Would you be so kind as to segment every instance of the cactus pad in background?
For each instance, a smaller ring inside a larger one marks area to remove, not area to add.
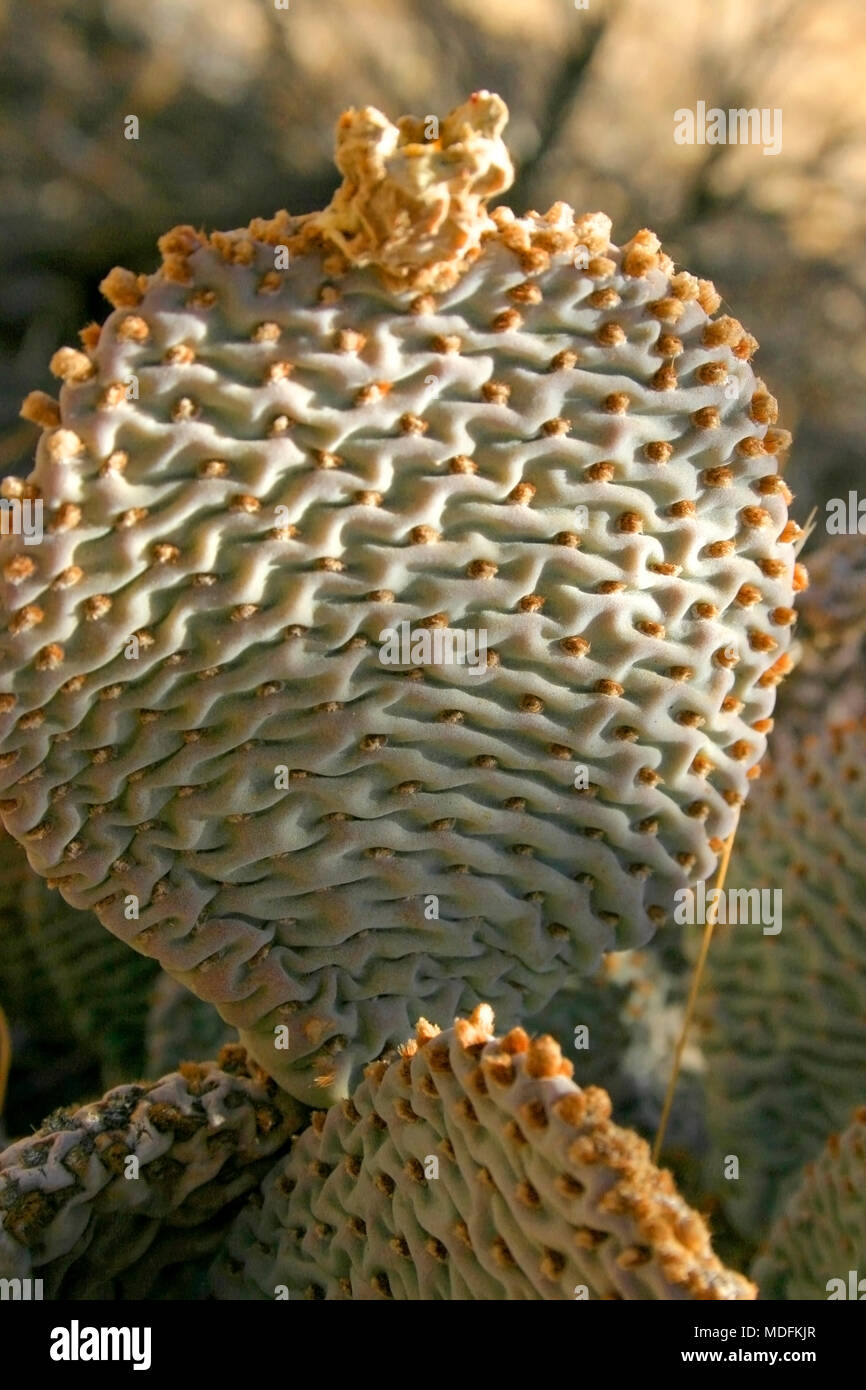
[[[760,923],[717,927],[708,965],[703,1013],[707,1106],[712,1142],[708,1158],[708,1183],[722,1195],[727,1214],[744,1235],[760,1238],[804,1163],[818,1154],[829,1132],[843,1125],[866,1089],[866,1035],[863,1028],[866,980],[866,722],[826,729],[792,742],[780,728],[774,740],[773,761],[753,793],[737,837],[729,877],[730,887],[782,889],[782,931],[766,936]],[[738,1181],[722,1177],[727,1154],[740,1157]]]
[[[754,1268],[762,1298],[780,1300],[864,1299],[866,1285],[861,1280],[866,1239],[866,1107],[858,1108],[843,1134],[832,1134],[818,1160],[807,1165],[800,1184],[781,1213]]]
[[[645,1141],[611,1123],[609,1097],[596,1087],[581,1089],[571,1081],[572,1068],[549,1035],[533,1040],[519,1027],[496,1039],[491,1009],[482,1006],[445,1033],[423,1021],[400,1055],[372,1063],[354,1096],[327,1112],[319,1112],[265,1181],[263,1205],[247,1204],[233,1228],[215,1275],[217,1296],[231,1298],[304,1297],[342,1299],[750,1299],[754,1286],[719,1263],[702,1220],[678,1195],[670,1175],[653,1167]]]
[[[10,989],[11,999],[6,1006],[13,1018],[25,1014],[38,1025],[44,1040],[68,1044],[71,1036],[99,1061],[104,1087],[115,1085],[126,1076],[140,1072],[144,1058],[144,1029],[150,989],[159,972],[155,963],[128,951],[123,944],[106,932],[94,914],[70,907],[59,893],[50,890],[29,867],[23,851],[10,836],[0,830],[0,872],[4,885],[0,946],[2,961],[0,1003],[4,1003],[3,988]],[[20,1009],[12,974],[17,960],[18,987],[27,1010]]]
[[[141,1072],[145,1055],[145,1027],[150,992],[159,973],[156,963],[124,949],[123,943],[108,934],[92,912],[79,911],[69,906],[58,892],[50,891],[35,874],[29,873],[23,892],[22,906],[25,929],[35,954],[43,964],[55,999],[61,1001],[76,1039],[94,1050],[99,1061],[103,1085],[107,1088]]]
[[[548,1032],[561,1040],[579,1068],[582,1084],[602,1085],[609,1094],[619,1123],[646,1134],[657,1131],[683,1020],[689,977],[685,962],[671,953],[666,961],[661,951],[633,951],[607,955],[597,976],[563,987],[547,1007],[525,1021],[531,1033]],[[693,1038],[683,1052],[675,1101],[666,1130],[666,1150],[688,1151],[693,1156],[701,1153],[707,1141],[703,1099],[703,1055]]]
[[[809,588],[798,604],[799,625],[797,647],[799,651],[796,679],[787,684],[782,693],[779,713],[782,724],[808,725],[817,711],[832,723],[866,715],[866,689],[862,675],[866,654],[866,546],[862,535],[839,535],[809,553]]]
[[[254,1186],[303,1117],[302,1109],[256,1068],[248,1069],[242,1048],[226,1048],[217,1063],[189,1064],[157,1082],[118,1087],[93,1104],[54,1113],[38,1131],[0,1153],[0,1278],[43,1278],[47,1298],[145,1297],[139,1263],[157,1275],[172,1258],[171,1232],[180,1227],[187,1234],[186,1259],[212,1250],[222,1234],[219,1220],[233,1213],[233,1202]],[[158,1241],[161,1259],[151,1247]]]
[[[160,973],[151,992],[145,1030],[146,1061],[145,1068],[148,1075],[161,1075],[173,1070],[183,1062],[217,1054],[222,1047],[237,1041],[237,1033],[224,1023],[215,1009],[194,995],[170,976]]]
[[[45,426],[30,480],[7,482],[7,495],[43,502],[47,537],[37,548],[9,536],[0,547],[7,625],[0,664],[3,818],[43,876],[220,1010],[265,1067],[302,1099],[344,1093],[354,1069],[406,1034],[420,1012],[444,1018],[489,998],[507,1023],[546,1004],[569,971],[593,972],[603,952],[645,944],[666,922],[673,889],[710,873],[766,743],[776,684],[786,669],[796,570],[774,401],[748,365],[756,345],[707,282],[676,270],[648,230],[616,248],[603,214],[486,212],[485,199],[508,185],[503,103],[482,92],[443,121],[440,140],[424,143],[417,121],[393,126],[372,109],[346,113],[338,127],[338,161],[347,178],[326,212],[299,219],[284,213],[211,238],[182,226],[162,238],[163,268],[150,278],[115,268],[103,285],[116,310],[52,362],[64,383],[59,404],[36,392],[24,412]],[[466,642],[477,668],[448,659],[444,641]]]
[[[22,898],[27,880],[33,877],[23,852],[12,838],[0,829],[0,1004],[11,1021],[26,1020],[30,1027],[42,1031],[53,1016],[62,1014],[62,1004],[53,997],[47,973],[47,962],[39,957],[27,932],[22,913]]]

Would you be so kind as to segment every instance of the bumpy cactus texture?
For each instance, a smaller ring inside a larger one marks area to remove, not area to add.
[[[799,1186],[774,1225],[763,1253],[755,1264],[755,1277],[760,1280],[761,1298],[780,1300],[862,1299],[866,1294],[866,1281],[861,1279],[866,1236],[866,1107],[860,1107],[843,1133],[832,1135],[817,1162],[808,1165]]]
[[[243,1209],[220,1260],[215,1285],[219,1297],[369,1299],[747,1299],[755,1296],[754,1285],[723,1267],[713,1252],[704,1222],[679,1196],[669,1174],[652,1167],[645,1141],[611,1123],[609,1097],[597,1087],[582,1089],[571,1081],[572,1067],[549,1035],[531,1041],[520,1027],[497,1039],[490,1008],[482,1006],[445,1033],[423,1021],[401,1056],[371,1064],[353,1097],[317,1116],[263,1184],[264,1202]]]
[[[206,1227],[186,1240],[186,1258],[206,1254],[220,1236],[219,1220],[233,1214],[232,1202],[257,1184],[273,1157],[302,1120],[302,1110],[256,1069],[250,1074],[241,1048],[226,1049],[218,1063],[190,1064],[157,1082],[120,1086],[93,1104],[52,1114],[38,1131],[0,1153],[0,1278],[43,1277],[45,1297],[78,1298],[144,1295],[140,1261],[152,1279],[172,1262],[172,1231]]]
[[[863,1096],[866,1071],[866,1032],[863,1028],[866,964],[866,722],[814,732],[793,744],[781,729],[775,738],[773,759],[749,800],[735,846],[729,879],[731,887],[782,889],[782,931],[766,936],[760,923],[717,927],[707,971],[704,1009],[707,1105],[712,1135],[708,1177],[721,1193],[729,1217],[745,1234],[760,1237],[805,1162],[818,1154],[829,1133],[843,1125]],[[739,1180],[723,1180],[725,1155],[740,1157]]]
[[[344,1094],[359,1066],[408,1033],[421,1012],[445,1019],[488,998],[506,1023],[546,1005],[568,973],[596,971],[603,952],[644,945],[668,921],[673,890],[710,874],[764,750],[777,681],[787,669],[797,535],[776,455],[788,444],[772,398],[748,365],[755,344],[707,282],[677,271],[647,230],[617,248],[605,215],[487,213],[484,199],[508,183],[501,151],[502,103],[482,92],[447,119],[447,155],[367,110],[343,118],[337,153],[347,179],[324,214],[268,220],[210,238],[181,226],[162,239],[163,267],[150,277],[115,269],[103,286],[115,312],[52,362],[64,382],[58,404],[37,393],[24,411],[45,426],[32,476],[6,493],[43,502],[47,537],[37,548],[12,535],[0,543],[7,622],[0,657],[2,817],[40,875],[218,1009],[264,1066],[301,1099]],[[487,637],[477,670],[443,659],[433,639]],[[395,650],[383,630],[407,624],[415,654]]]

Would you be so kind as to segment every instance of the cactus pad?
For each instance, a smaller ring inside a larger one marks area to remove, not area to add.
[[[255,1185],[302,1118],[302,1110],[254,1067],[250,1075],[242,1048],[225,1048],[218,1063],[189,1064],[158,1082],[118,1087],[93,1104],[54,1113],[38,1131],[0,1153],[0,1278],[43,1278],[47,1298],[104,1297],[168,1230],[204,1226]],[[193,1234],[186,1253],[196,1246]]]
[[[866,1295],[866,1279],[862,1279],[864,1251],[866,1247],[866,1107],[859,1107],[843,1133],[832,1135],[817,1161],[807,1165],[800,1184],[781,1213],[753,1270],[763,1298],[777,1300],[817,1300],[854,1298],[861,1302]]]
[[[729,877],[730,887],[782,889],[782,931],[764,936],[761,924],[718,925],[708,963],[704,1004],[707,1106],[712,1138],[708,1178],[724,1195],[725,1208],[736,1226],[747,1235],[760,1237],[805,1162],[819,1153],[829,1131],[842,1127],[864,1092],[866,979],[866,722],[824,729],[793,741],[781,729],[774,739],[773,759],[750,799],[736,840]],[[732,1153],[740,1158],[739,1179],[723,1181],[725,1157]]]
[[[372,1063],[353,1098],[317,1115],[265,1181],[263,1206],[247,1205],[231,1233],[215,1274],[217,1295],[228,1298],[312,1297],[338,1299],[751,1299],[756,1293],[748,1281],[724,1268],[713,1253],[704,1221],[678,1196],[670,1174],[652,1167],[646,1142],[611,1123],[609,1097],[596,1087],[581,1089],[570,1080],[572,1068],[549,1035],[531,1041],[520,1027],[496,1039],[491,1009],[483,1005],[445,1034],[423,1021],[402,1055]]]
[[[798,605],[799,624],[796,647],[800,649],[796,675],[783,689],[779,710],[780,722],[806,727],[817,711],[833,723],[866,715],[863,669],[866,652],[866,549],[861,535],[839,535],[809,553],[809,586]]]
[[[713,285],[675,269],[650,231],[613,246],[608,218],[556,204],[546,215],[486,211],[485,199],[508,184],[501,101],[481,92],[443,122],[440,138],[425,145],[417,123],[350,111],[338,127],[338,161],[347,178],[324,213],[259,221],[225,235],[178,227],[162,239],[163,267],[149,278],[115,268],[103,284],[115,311],[52,361],[63,382],[59,404],[35,392],[24,412],[45,426],[30,479],[6,481],[6,497],[44,504],[44,543],[9,535],[0,545],[6,625],[0,652],[0,810],[37,871],[220,1011],[263,1065],[300,1098],[345,1094],[353,1070],[408,1033],[419,1012],[446,1018],[489,998],[508,1022],[544,1006],[568,972],[593,972],[604,952],[644,945],[667,920],[674,889],[709,875],[763,751],[799,585],[774,401],[748,364],[756,343],[720,306]]]

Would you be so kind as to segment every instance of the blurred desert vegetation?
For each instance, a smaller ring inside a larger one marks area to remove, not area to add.
[[[3,272],[0,288],[0,470],[28,468],[38,431],[16,415],[29,388],[52,388],[47,359],[89,319],[106,313],[96,286],[112,264],[152,269],[157,235],[177,222],[229,229],[284,206],[297,213],[324,205],[338,179],[331,159],[333,122],[345,106],[374,104],[389,114],[442,114],[477,87],[499,90],[512,109],[508,137],[520,173],[507,201],[520,212],[564,199],[579,210],[607,210],[620,243],[643,225],[656,230],[677,262],[715,281],[729,308],[761,341],[758,369],[782,400],[782,421],[796,432],[789,474],[804,512],[856,483],[862,453],[866,368],[866,6],[853,0],[591,0],[585,10],[566,0],[290,0],[286,10],[264,0],[0,0],[0,238]],[[673,112],[701,100],[709,106],[782,109],[783,151],[767,157],[759,146],[677,145]],[[124,116],[139,117],[139,139],[124,139]]]

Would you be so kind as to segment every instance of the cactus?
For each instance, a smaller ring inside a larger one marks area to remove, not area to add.
[[[145,1066],[148,1075],[160,1075],[173,1070],[183,1062],[215,1054],[223,1047],[238,1040],[235,1032],[225,1024],[215,1010],[168,976],[160,973],[151,992],[145,1030]]]
[[[39,957],[27,932],[21,903],[22,895],[34,881],[26,863],[26,857],[12,838],[0,830],[0,1003],[11,1020],[27,1019],[32,1026],[43,1027],[57,1004],[50,999],[52,993],[47,976],[47,962]]]
[[[688,978],[683,960],[677,957],[665,962],[659,954],[644,950],[610,954],[596,977],[562,988],[549,1006],[526,1020],[526,1028],[533,1033],[547,1032],[564,1041],[572,1038],[582,1083],[602,1086],[609,1093],[619,1123],[642,1133],[653,1133],[657,1129],[683,1018]],[[694,1037],[684,1051],[674,1109],[667,1128],[667,1150],[687,1151],[696,1156],[702,1154],[706,1141],[703,1089],[704,1057]]]
[[[726,1211],[737,1227],[755,1240],[760,1237],[806,1161],[817,1156],[829,1132],[841,1126],[862,1097],[866,1050],[863,979],[866,968],[866,787],[866,721],[823,728],[793,743],[779,730],[772,760],[746,809],[732,859],[730,883],[738,888],[782,890],[783,914],[779,933],[766,935],[761,925],[719,926],[709,959],[704,1014],[707,1106],[712,1140],[707,1160],[710,1185],[723,1192]],[[740,1158],[739,1180],[722,1180],[727,1155]]]
[[[43,427],[32,475],[1,485],[5,501],[44,508],[45,539],[0,538],[5,633],[0,649],[0,815],[19,855],[0,928],[52,982],[74,1032],[91,1041],[118,1018],[125,1082],[146,1036],[150,1081],[121,1086],[91,1105],[62,1111],[0,1155],[0,1274],[47,1279],[53,1297],[749,1299],[757,1287],[714,1254],[704,1217],[708,1188],[752,1252],[803,1167],[862,1098],[861,887],[863,724],[833,724],[856,707],[859,554],[825,549],[800,642],[792,641],[794,595],[805,587],[775,401],[749,365],[756,345],[708,283],[678,269],[646,229],[615,246],[608,217],[556,204],[544,215],[488,207],[511,181],[501,100],[481,91],[429,132],[425,122],[353,109],[337,125],[340,186],[323,212],[276,216],[225,234],[178,226],[161,239],[162,267],[150,277],[114,268],[102,286],[114,311],[53,357],[60,401],[32,392],[22,412]],[[784,889],[784,931],[717,927],[699,1033],[687,1048],[665,1150],[680,1183],[649,1160],[695,951],[674,910],[682,889],[708,882],[741,819],[729,885]],[[807,1287],[799,1261],[808,1215],[837,1181],[851,1210],[829,1212],[820,1250],[837,1250],[860,1220],[855,1131],[837,1174],[821,1159],[753,1268],[765,1297]],[[777,685],[800,657],[796,674],[765,764]],[[739,1183],[722,1183],[722,1159],[740,1158]],[[238,1031],[217,1064],[194,1062]],[[585,1022],[590,1045],[563,1059]],[[138,1159],[136,1183],[117,1170]]]
[[[773,400],[748,363],[756,345],[707,283],[675,268],[648,230],[614,247],[608,218],[556,204],[544,217],[485,206],[511,179],[501,100],[481,92],[445,119],[435,142],[409,117],[394,126],[371,108],[346,113],[338,125],[337,161],[345,180],[323,213],[273,219],[209,237],[183,226],[161,238],[162,268],[150,278],[115,268],[102,286],[115,311],[54,357],[61,400],[31,394],[23,413],[45,426],[30,479],[6,481],[7,496],[43,504],[47,537],[38,549],[11,535],[0,546],[8,620],[0,677],[3,820],[45,879],[219,1010],[260,1063],[305,1102],[344,1095],[362,1065],[405,1036],[420,1013],[447,1018],[488,998],[506,1024],[546,1006],[568,974],[596,972],[604,952],[646,945],[667,921],[673,891],[710,874],[764,750],[776,684],[787,669],[793,590],[802,585],[777,455],[787,446]]]
[[[155,964],[128,950],[105,930],[93,914],[74,909],[29,871],[24,853],[11,837],[0,831],[0,859],[4,884],[4,900],[0,909],[0,960],[0,1003],[7,997],[11,1017],[37,1022],[41,1037],[57,1041],[72,1038],[96,1055],[106,1088],[140,1070],[144,1057],[144,1029],[150,989],[158,972]],[[94,979],[111,980],[111,988],[94,989]]]
[[[866,556],[861,535],[838,535],[809,553],[809,586],[798,604],[800,659],[797,666],[797,679],[782,690],[778,712],[786,726],[797,722],[808,728],[817,714],[834,723],[866,715],[862,670],[866,648]]]
[[[750,1299],[755,1286],[720,1265],[702,1219],[680,1199],[669,1175],[652,1167],[645,1141],[610,1122],[610,1100],[600,1088],[575,1086],[571,1067],[550,1035],[531,1040],[520,1027],[497,1039],[490,1007],[482,1006],[445,1033],[421,1020],[416,1036],[396,1057],[371,1064],[360,1087],[345,1103],[319,1113],[263,1183],[263,1205],[246,1204],[217,1263],[215,1290],[222,1298],[567,1299]]]
[[[143,1297],[142,1261],[152,1280],[171,1259],[171,1235],[180,1229],[193,1232],[186,1252],[203,1258],[219,1239],[221,1226],[240,1197],[251,1189],[302,1118],[302,1110],[254,1067],[249,1070],[242,1048],[226,1048],[216,1064],[185,1064],[180,1071],[153,1083],[118,1086],[92,1105],[53,1113],[38,1131],[0,1153],[0,1278],[42,1277],[48,1298],[101,1298],[131,1286]],[[154,1258],[156,1241],[162,1258]]]
[[[843,1134],[832,1134],[818,1160],[807,1165],[798,1188],[790,1198],[771,1231],[764,1250],[755,1264],[755,1277],[760,1280],[761,1297],[778,1300],[863,1299],[866,1287],[858,1271],[866,1244],[866,1107],[858,1107]]]

